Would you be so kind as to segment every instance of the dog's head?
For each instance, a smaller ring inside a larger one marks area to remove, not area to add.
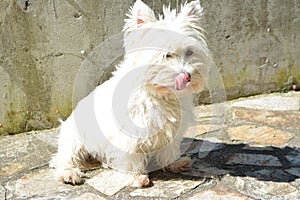
[[[146,66],[145,75],[145,80],[144,84],[154,89],[155,93],[163,96],[168,95],[170,92],[175,93],[198,92],[202,90],[204,85],[204,79],[207,75],[211,59],[210,55],[200,23],[202,12],[202,8],[198,0],[183,4],[178,12],[174,9],[167,7],[163,7],[163,14],[156,17],[152,9],[150,8],[140,0],[137,0],[128,13],[128,19],[125,20],[124,33],[125,61],[134,68],[135,67]]]

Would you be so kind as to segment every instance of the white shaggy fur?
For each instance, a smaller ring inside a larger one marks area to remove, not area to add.
[[[202,11],[199,1],[194,1],[183,5],[178,13],[164,6],[163,15],[156,18],[154,12],[140,0],[137,0],[128,15],[124,28],[124,42],[125,52],[124,61],[118,66],[111,79],[99,86],[85,98],[81,100],[69,118],[61,124],[58,151],[51,161],[51,166],[55,167],[58,177],[66,183],[79,184],[83,182],[83,171],[103,165],[132,174],[132,185],[136,187],[148,186],[150,182],[147,173],[152,170],[160,168],[174,172],[180,172],[189,169],[192,165],[191,160],[187,157],[180,158],[180,144],[184,132],[189,124],[193,122],[192,105],[192,94],[202,90],[211,59],[199,21]],[[186,77],[190,74],[190,80]]]

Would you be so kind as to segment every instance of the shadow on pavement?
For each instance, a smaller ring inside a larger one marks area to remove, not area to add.
[[[297,175],[300,176],[300,149],[288,147],[281,148],[269,146],[263,147],[252,147],[246,144],[232,144],[216,143],[203,140],[198,140],[190,138],[185,138],[184,141],[189,141],[193,140],[183,155],[187,155],[191,157],[194,163],[192,168],[190,171],[179,174],[173,174],[164,172],[163,176],[161,171],[157,171],[150,174],[154,179],[161,179],[166,180],[174,178],[193,179],[201,179],[207,177],[221,177],[228,173],[232,176],[246,177],[253,177],[259,180],[265,181],[282,182],[291,182],[297,179]]]

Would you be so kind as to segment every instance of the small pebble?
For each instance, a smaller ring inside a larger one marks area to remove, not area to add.
[[[81,50],[80,52],[83,56],[86,52],[85,50]]]

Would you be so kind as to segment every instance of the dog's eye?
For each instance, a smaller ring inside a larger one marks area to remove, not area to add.
[[[167,58],[172,58],[174,56],[170,53],[168,53],[164,56]]]
[[[185,56],[188,57],[192,56],[193,55],[193,51],[192,50],[188,50],[185,52]]]

